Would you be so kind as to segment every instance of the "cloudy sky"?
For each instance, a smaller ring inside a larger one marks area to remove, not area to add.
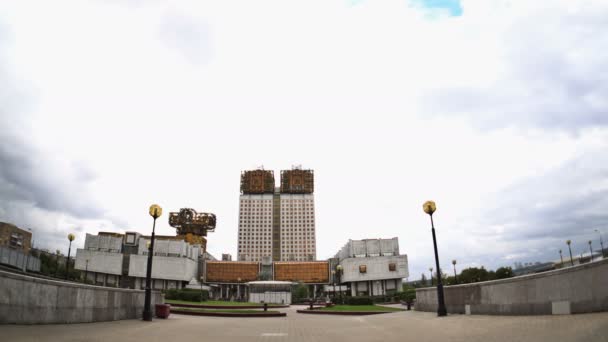
[[[75,246],[83,246],[85,232],[136,230],[147,235],[152,228],[147,206],[158,202],[167,212],[189,207],[218,215],[218,229],[209,236],[208,250],[218,257],[223,251],[236,255],[239,184],[240,171],[261,166],[278,171],[298,164],[315,170],[318,259],[331,257],[348,239],[399,237],[401,251],[409,255],[411,279],[434,265],[429,219],[422,211],[422,203],[431,198],[438,203],[435,217],[441,261],[446,269],[455,258],[460,267],[485,265],[488,269],[520,262],[555,260],[566,239],[572,239],[575,255],[585,251],[591,238],[599,249],[598,228],[608,236],[608,18],[608,2],[601,0],[409,0],[204,1],[112,1],[4,1],[0,3],[0,219],[33,230],[35,246],[67,251],[67,233],[76,232]],[[175,234],[164,216],[157,228],[159,234]]]

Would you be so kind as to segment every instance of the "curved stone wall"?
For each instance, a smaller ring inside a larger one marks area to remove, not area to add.
[[[75,323],[105,321],[140,318],[142,316],[144,301],[144,291],[96,286],[37,278],[23,275],[0,271],[0,324],[36,324],[59,323]],[[152,305],[162,302],[160,291],[152,291]]]
[[[546,272],[492,281],[444,287],[444,294],[448,313],[486,314],[493,315],[540,315],[582,313],[608,311],[608,259]],[[416,301],[415,308],[419,311],[437,311],[437,296],[436,287],[416,289]]]

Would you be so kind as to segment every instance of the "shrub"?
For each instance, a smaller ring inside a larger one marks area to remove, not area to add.
[[[415,300],[416,298],[416,292],[414,288],[410,288],[406,289],[402,292],[397,293],[399,300],[407,302],[411,302]]]
[[[168,299],[188,301],[196,302],[201,301],[205,301],[209,299],[209,295],[208,291],[204,290],[203,291],[194,289],[171,289],[165,291],[165,298]]]

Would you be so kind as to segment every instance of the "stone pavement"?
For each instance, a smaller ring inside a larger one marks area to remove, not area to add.
[[[369,316],[322,316],[298,314],[294,311],[299,307],[285,309],[289,316],[281,318],[232,318],[171,315],[168,320],[156,319],[152,322],[136,320],[63,325],[38,325],[32,326],[0,325],[0,341],[95,341],[112,342],[117,341],[160,342],[209,341],[219,342],[226,341],[277,341],[346,341],[350,342],[365,341],[414,341],[418,342],[431,341],[584,341],[602,342],[608,341],[608,313],[604,313],[558,316],[475,316],[455,315],[439,318],[433,313],[409,311]]]

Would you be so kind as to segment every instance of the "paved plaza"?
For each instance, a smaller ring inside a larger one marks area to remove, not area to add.
[[[410,311],[368,316],[329,316],[297,314],[295,306],[283,310],[289,315],[283,318],[232,318],[173,315],[167,320],[155,319],[152,323],[136,320],[64,325],[6,325],[0,326],[1,341],[147,341],[171,342],[194,341],[311,341],[417,341],[595,341],[608,341],[608,313],[604,313],[558,316],[478,316],[452,315],[439,319],[432,313]]]

